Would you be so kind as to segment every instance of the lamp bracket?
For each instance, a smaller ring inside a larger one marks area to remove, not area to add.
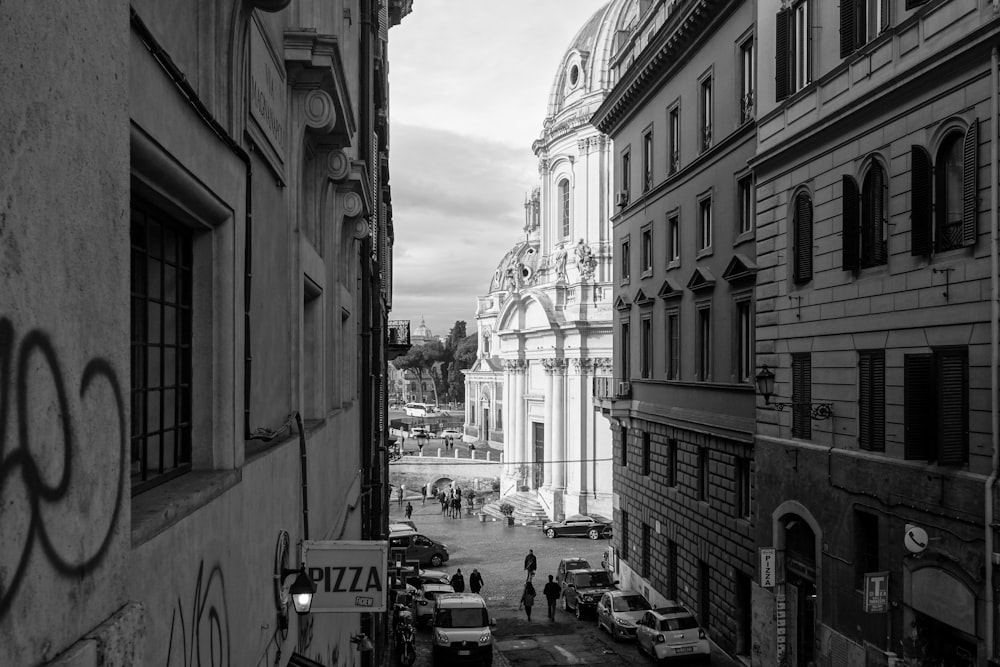
[[[793,402],[786,402],[766,401],[767,405],[772,406],[775,411],[783,412],[785,407],[809,406],[811,419],[816,420],[825,420],[832,417],[832,403]]]

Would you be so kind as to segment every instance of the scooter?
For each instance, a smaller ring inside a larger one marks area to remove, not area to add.
[[[415,632],[412,613],[409,609],[402,605],[397,605],[397,611],[395,615],[395,644],[397,657],[401,665],[408,667],[414,663],[416,658],[415,647]]]

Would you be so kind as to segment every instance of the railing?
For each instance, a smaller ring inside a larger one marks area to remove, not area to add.
[[[411,344],[410,333],[410,320],[404,320],[402,321],[389,321],[387,333],[388,334],[387,341],[388,345],[403,345],[408,346]]]
[[[595,399],[622,399],[631,397],[631,383],[627,380],[621,378],[603,377],[595,377],[593,380],[593,395]]]
[[[750,120],[754,117],[754,109],[755,107],[754,92],[749,90],[741,99],[741,122],[746,122]]]

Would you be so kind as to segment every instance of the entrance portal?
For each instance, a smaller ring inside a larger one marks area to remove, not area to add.
[[[533,477],[533,489],[541,488],[544,483],[544,423],[532,422],[532,437],[534,448]]]

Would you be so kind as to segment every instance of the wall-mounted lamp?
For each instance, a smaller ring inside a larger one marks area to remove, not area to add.
[[[289,557],[289,537],[286,531],[280,530],[276,546],[273,573],[275,601],[278,612],[279,622],[279,627],[283,629],[287,628],[288,622],[287,608],[290,601],[297,614],[306,616],[310,611],[316,589],[315,584],[308,575],[304,563],[298,568],[287,568]],[[287,586],[286,582],[292,575],[296,575],[294,580]]]
[[[356,645],[359,651],[363,653],[374,651],[374,645],[364,632],[357,635],[352,635],[350,641]]]
[[[786,406],[809,406],[811,419],[816,420],[824,420],[832,417],[832,403],[814,403],[806,401],[792,402],[771,401],[774,389],[775,375],[765,363],[756,375],[755,379],[757,390],[764,398],[765,404],[773,407],[776,411],[783,411]]]

